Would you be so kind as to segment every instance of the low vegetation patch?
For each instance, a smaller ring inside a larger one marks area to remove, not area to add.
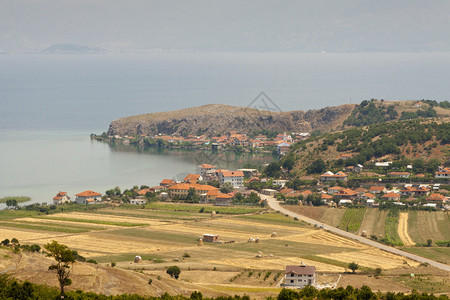
[[[14,200],[18,203],[21,203],[26,202],[31,200],[31,198],[26,196],[8,196],[6,197],[0,198],[0,203],[7,203],[9,199],[10,201],[13,200]]]

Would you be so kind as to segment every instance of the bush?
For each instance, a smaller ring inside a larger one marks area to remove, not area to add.
[[[93,259],[90,259],[85,262],[89,263],[98,264],[97,261]],[[115,267],[115,262],[114,265]]]
[[[168,268],[166,272],[168,274],[173,278],[178,279],[181,272],[180,268],[177,266],[172,266]]]
[[[116,266],[116,262],[111,262],[111,267],[115,267]]]

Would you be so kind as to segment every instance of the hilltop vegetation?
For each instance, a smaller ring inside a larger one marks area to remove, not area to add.
[[[306,170],[311,163],[319,158],[328,163],[327,167],[338,167],[369,163],[374,159],[397,159],[395,167],[402,168],[411,163],[415,166],[416,171],[431,173],[435,171],[443,156],[447,154],[450,137],[450,123],[446,122],[441,123],[419,120],[411,120],[407,121],[396,121],[370,125],[365,127],[353,128],[336,133],[326,133],[318,137],[304,140],[292,146],[294,153],[283,158],[282,163],[295,158],[295,165]],[[352,158],[345,160],[338,158],[343,153],[349,153],[353,154]],[[427,166],[424,158],[429,160]],[[317,166],[316,162],[313,166]]]

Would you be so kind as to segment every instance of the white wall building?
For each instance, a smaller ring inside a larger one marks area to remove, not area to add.
[[[219,183],[222,185],[228,182],[232,184],[234,188],[238,188],[243,186],[244,174],[242,171],[223,171],[219,173],[218,172],[219,178]]]
[[[307,266],[302,264],[298,266],[292,265],[290,266],[286,266],[285,277],[285,286],[302,288],[308,285],[313,285],[316,283],[316,279],[315,266]]]

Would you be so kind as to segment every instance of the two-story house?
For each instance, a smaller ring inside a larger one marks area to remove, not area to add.
[[[285,286],[302,288],[308,285],[313,285],[316,281],[316,277],[315,266],[307,266],[302,263],[301,265],[294,265],[286,266],[285,277]]]

